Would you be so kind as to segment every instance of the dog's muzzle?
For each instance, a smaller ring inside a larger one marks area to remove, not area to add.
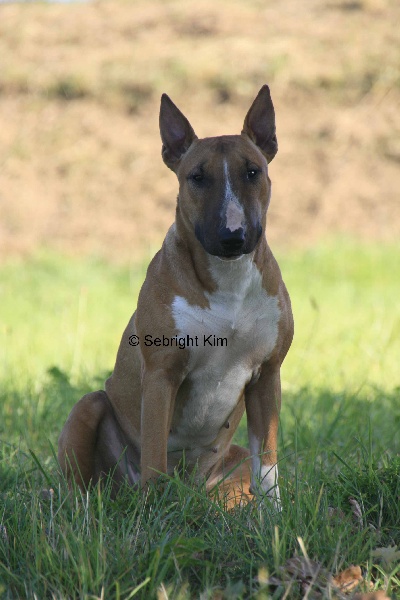
[[[195,234],[198,240],[202,245],[206,252],[214,256],[226,259],[232,259],[253,252],[262,234],[262,224],[258,224],[248,232],[247,228],[239,228],[233,231],[225,227],[218,229],[214,236],[208,236],[204,235],[204,230],[199,226],[195,226]]]
[[[220,231],[219,236],[219,243],[223,251],[223,257],[235,257],[239,256],[243,253],[243,249],[245,244],[245,232],[243,228],[240,228],[232,232],[229,228],[225,228]]]

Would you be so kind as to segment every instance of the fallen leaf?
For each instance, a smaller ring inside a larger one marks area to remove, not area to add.
[[[400,551],[397,550],[397,545],[392,547],[385,547],[376,549],[372,552],[372,556],[381,560],[384,566],[389,568],[394,563],[400,561]]]
[[[290,590],[294,583],[299,584],[304,594],[304,598],[318,600],[326,597],[326,593],[333,594],[328,597],[344,600],[344,595],[352,592],[358,585],[362,584],[364,588],[371,589],[372,585],[370,582],[366,582],[363,578],[360,566],[351,566],[339,573],[334,577],[319,563],[303,556],[290,558],[279,569],[279,576],[273,576],[268,578],[268,573],[262,569],[259,573],[259,582],[275,587],[283,586],[286,590],[285,597],[289,597]],[[373,592],[358,592],[351,595],[351,600],[390,600],[384,591],[377,591]]]
[[[342,591],[347,592],[352,590],[363,581],[361,570],[360,566],[351,566],[332,578],[332,582],[335,587]]]
[[[286,588],[286,596],[287,598],[291,587],[296,581],[301,587],[304,594],[304,598],[312,598],[316,600],[323,597],[321,591],[325,589],[329,581],[330,575],[326,569],[319,563],[310,559],[306,556],[296,557],[288,559],[280,569],[282,579],[279,584]],[[269,584],[276,586],[279,581],[277,578],[270,578]]]
[[[391,600],[389,596],[387,596],[385,591],[384,593],[383,589],[378,591],[365,593],[357,593],[353,596],[352,600]]]
[[[283,567],[281,567],[281,572],[285,571],[291,574],[294,578],[303,580],[310,579],[314,579],[318,574],[322,568],[320,564],[305,557],[293,557],[295,558],[288,559]]]

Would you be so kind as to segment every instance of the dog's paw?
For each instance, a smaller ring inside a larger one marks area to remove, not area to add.
[[[258,486],[256,488],[252,486],[249,488],[249,492],[253,495],[257,502],[258,503],[264,505],[268,503],[275,511],[281,513],[282,509],[279,488],[277,485],[275,487],[266,492]]]
[[[277,512],[281,512],[281,505],[280,492],[278,482],[278,474],[277,465],[270,467],[263,466],[261,470],[261,477],[253,477],[249,491],[255,498],[261,502],[269,502]]]

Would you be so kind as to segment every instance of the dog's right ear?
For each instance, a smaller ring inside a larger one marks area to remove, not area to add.
[[[166,165],[175,172],[181,158],[187,151],[193,142],[197,137],[192,127],[187,119],[165,93],[161,98],[160,115],[159,117],[160,131],[162,142],[162,157]]]

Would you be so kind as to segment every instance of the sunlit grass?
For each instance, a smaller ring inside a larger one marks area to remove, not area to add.
[[[357,244],[344,239],[301,252],[281,257],[280,264],[291,295],[295,320],[295,336],[293,346],[284,365],[284,382],[290,390],[305,385],[335,390],[349,389],[355,392],[363,388],[379,387],[386,390],[391,390],[400,385],[400,370],[397,365],[400,354],[400,316],[398,267],[400,263],[400,245]]]
[[[283,275],[291,296],[295,321],[295,339],[283,368],[284,387],[288,390],[308,386],[339,390],[375,386],[389,390],[400,385],[398,358],[400,354],[400,315],[398,266],[400,262],[400,246],[361,245],[342,240],[305,251],[277,254]],[[1,319],[0,324],[0,373],[3,379],[14,379],[15,383],[40,379],[49,367],[56,366],[76,378],[112,369],[121,335],[136,305],[137,295],[146,273],[146,261],[126,267],[118,267],[94,260],[67,259],[60,256],[43,254],[34,259],[7,263],[0,268]]]

